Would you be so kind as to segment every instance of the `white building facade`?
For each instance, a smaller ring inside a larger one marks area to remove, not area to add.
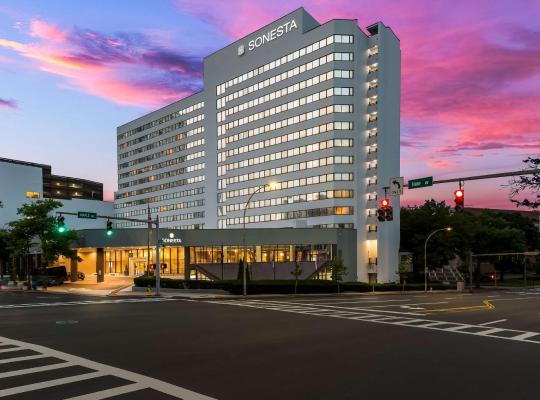
[[[400,101],[400,54],[399,41],[390,28],[379,22],[362,31],[354,20],[332,20],[322,25],[301,8],[205,58],[203,91],[118,127],[118,172],[119,186],[115,201],[115,214],[121,217],[145,217],[148,211],[159,214],[163,226],[176,229],[226,229],[249,228],[340,228],[356,230],[356,264],[352,276],[355,280],[387,282],[397,279],[399,240],[399,198],[390,198],[395,211],[393,221],[377,222],[376,211],[391,178],[399,177]],[[245,202],[256,190],[244,219]],[[137,226],[127,222],[119,227]]]
[[[62,186],[58,185],[58,190],[52,193],[47,187],[51,179],[50,166],[23,161],[0,158],[0,229],[6,229],[8,223],[20,218],[17,211],[23,204],[50,197],[62,202],[63,206],[56,211],[76,213],[80,211],[92,212],[109,216],[113,215],[113,202],[84,198],[82,189],[79,199],[66,194],[66,185],[70,185],[70,192],[77,196],[77,185],[83,186],[77,181],[83,181],[75,178],[59,177],[55,181],[63,182]],[[79,219],[75,216],[65,215],[65,224],[70,229],[104,229],[105,225],[104,220]],[[94,185],[101,185],[96,182],[90,182]],[[61,198],[59,193],[54,193],[62,191]],[[66,179],[71,181],[66,183]]]

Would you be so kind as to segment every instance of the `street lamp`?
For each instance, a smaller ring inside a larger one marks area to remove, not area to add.
[[[243,246],[244,250],[243,263],[243,295],[246,296],[247,294],[247,262],[246,257],[247,259],[246,236],[246,213],[249,206],[250,202],[254,195],[263,189],[267,187],[273,190],[276,186],[276,182],[272,182],[267,184],[261,185],[252,193],[245,204],[244,208],[243,217]]]
[[[427,294],[427,277],[428,273],[427,262],[427,244],[430,238],[436,233],[442,231],[451,231],[452,229],[451,227],[447,227],[445,228],[441,228],[434,231],[430,233],[426,239],[424,249],[424,261],[425,265],[424,269],[425,281],[425,291]]]

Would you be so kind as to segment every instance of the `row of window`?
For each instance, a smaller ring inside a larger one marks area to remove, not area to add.
[[[353,164],[354,160],[353,156],[330,156],[308,161],[286,165],[285,166],[256,171],[223,179],[224,183],[220,185],[225,188],[228,185],[251,180],[260,179],[267,177],[280,175],[310,169],[331,165],[342,164]]]
[[[222,122],[226,117],[245,110],[265,103],[296,92],[318,84],[334,78],[337,73],[342,77],[346,75],[347,78],[352,78],[353,74],[353,70],[332,70],[311,78],[275,91],[238,105],[218,113],[217,118],[217,122]]]
[[[201,126],[188,131],[179,133],[174,136],[134,149],[128,152],[119,154],[119,158],[125,158],[157,147],[161,147],[170,143],[184,139],[204,132],[204,128],[205,127]],[[155,133],[163,131],[168,131],[154,135],[156,136],[170,132],[178,128],[175,124],[167,127],[148,135],[152,135]]]
[[[206,188],[202,187],[195,188],[163,194],[163,195],[130,201],[120,203],[115,201],[114,208],[118,209],[135,206],[151,203],[169,200],[177,198],[188,197],[205,193],[205,189]]]
[[[205,167],[205,163],[200,163],[180,168],[175,170],[164,172],[158,174],[145,177],[122,183],[118,185],[119,189],[123,189],[125,188],[142,184],[172,177],[204,169]]]
[[[205,199],[199,199],[195,200],[178,203],[164,205],[157,207],[153,207],[149,208],[150,213],[154,214],[160,212],[164,212],[177,210],[196,207],[200,207],[205,205]],[[137,209],[128,212],[117,214],[117,217],[129,218],[143,215],[147,215],[149,209]]]
[[[353,87],[333,87],[328,89],[293,100],[267,109],[224,124],[218,127],[218,135],[224,134],[227,130],[260,120],[278,114],[283,113],[296,108],[321,100],[334,96],[353,96]]]
[[[197,219],[204,218],[206,213],[203,211],[192,212],[188,213],[171,215],[167,216],[160,216],[160,222],[161,224],[178,221]],[[117,224],[117,228],[125,228],[134,226],[141,225],[141,223],[133,222],[125,222]],[[186,224],[184,227],[180,226],[174,229],[200,229],[198,228],[188,228]],[[205,224],[195,224],[200,227]]]
[[[332,105],[324,107],[311,111],[294,116],[275,122],[234,134],[227,137],[224,144],[232,143],[250,137],[269,132],[289,126],[304,122],[316,118],[335,113],[353,113],[353,105],[342,104],[344,105]]]
[[[354,57],[353,53],[334,52],[336,53],[330,53],[319,58],[273,76],[232,93],[217,100],[217,108],[218,110],[224,107],[227,103],[231,101],[280,82],[334,61],[352,61]],[[344,70],[337,70],[335,76],[337,78],[352,78],[352,71]]]
[[[201,102],[186,108],[179,110],[155,120],[126,132],[124,132],[118,135],[118,140],[125,139],[133,135],[153,127],[169,121],[183,115],[187,114],[204,107],[204,102]]]
[[[337,207],[330,207],[301,210],[255,215],[246,216],[245,219],[245,224],[295,219],[310,218],[315,217],[339,215],[354,215],[354,207],[350,206],[339,206]],[[230,218],[226,219],[227,225],[238,225],[244,223],[244,217],[237,217],[235,218]]]
[[[350,229],[354,228],[354,224],[352,223],[331,223],[329,224],[320,224],[312,225],[313,228],[350,228]]]
[[[138,175],[158,169],[168,167],[205,156],[205,151],[199,151],[201,152],[192,153],[158,163],[134,170],[120,174],[119,175],[119,179],[123,179],[132,176]]]
[[[338,181],[354,181],[354,173],[345,172],[343,173],[328,173],[309,177],[294,179],[286,181],[278,182],[271,189],[269,188],[262,189],[261,192],[270,191],[281,190],[312,185]],[[236,197],[249,195],[260,188],[260,185],[252,187],[232,190],[220,194],[219,199],[221,203],[228,199]]]
[[[338,122],[340,121],[319,125],[314,127],[293,132],[243,146],[227,150],[218,154],[218,162],[224,162],[226,158],[272,146],[324,133],[335,130],[353,130],[353,122]]]
[[[167,149],[154,153],[148,155],[119,165],[118,169],[120,170],[126,168],[156,159],[159,159],[165,156],[168,156],[181,151],[195,147],[199,146],[204,145],[205,141],[204,139],[200,139],[195,141],[183,144]]]
[[[138,195],[152,192],[157,191],[171,189],[175,187],[182,186],[194,183],[201,182],[205,180],[205,175],[201,175],[182,179],[177,181],[165,183],[124,193],[117,193],[116,198],[119,199],[125,198]]]
[[[353,35],[332,35],[314,43],[304,47],[268,63],[229,80],[221,84],[216,87],[216,94],[219,96],[225,92],[227,88],[231,87],[261,74],[297,59],[334,43],[353,43]]]
[[[354,198],[354,190],[342,189],[344,190],[330,190],[286,196],[253,201],[250,202],[250,209],[283,205],[331,199],[338,198]],[[244,210],[245,206],[245,202],[237,203],[225,205],[225,211],[230,212]]]
[[[241,168],[287,158],[303,154],[315,152],[336,147],[354,147],[354,143],[353,139],[331,139],[322,141],[311,144],[280,151],[251,158],[227,164],[222,167],[226,172]]]

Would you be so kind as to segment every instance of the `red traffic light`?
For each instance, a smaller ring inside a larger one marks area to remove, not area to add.
[[[456,198],[463,198],[464,196],[464,191],[461,189],[459,189],[455,191],[454,194]]]
[[[380,203],[381,205],[381,207],[385,208],[389,206],[390,205],[390,201],[386,198],[382,199]]]
[[[463,189],[459,189],[454,191],[455,210],[461,212],[464,210],[464,191]]]

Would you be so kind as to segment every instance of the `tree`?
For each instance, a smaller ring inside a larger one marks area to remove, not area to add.
[[[293,271],[291,271],[291,273],[295,278],[295,283],[294,294],[296,295],[297,293],[298,279],[301,274],[302,274],[302,270],[298,261],[296,261],[294,267]]]
[[[510,199],[517,207],[524,206],[532,209],[536,209],[540,207],[540,172],[536,172],[533,174],[514,177],[510,182]],[[539,171],[540,161],[540,157],[529,157],[523,161],[527,167],[534,170]],[[532,196],[530,200],[528,196],[521,200],[516,198],[517,196],[528,193]]]
[[[347,268],[344,264],[342,259],[337,257],[334,261],[331,271],[331,279],[337,282],[338,292],[339,294],[340,290],[340,283],[343,279],[343,277],[347,272]]]
[[[30,252],[30,248],[34,246],[39,246],[41,250],[41,261],[43,267],[54,262],[61,256],[71,259],[75,259],[80,260],[75,249],[71,249],[71,243],[78,240],[78,236],[77,232],[68,230],[62,233],[58,232],[56,228],[59,222],[59,217],[52,215],[53,211],[62,206],[61,202],[50,199],[44,199],[32,203],[24,204],[16,211],[21,218],[8,224],[9,228],[9,234],[11,246],[17,255],[26,257],[26,275],[30,276],[30,269],[28,263],[28,256]]]

